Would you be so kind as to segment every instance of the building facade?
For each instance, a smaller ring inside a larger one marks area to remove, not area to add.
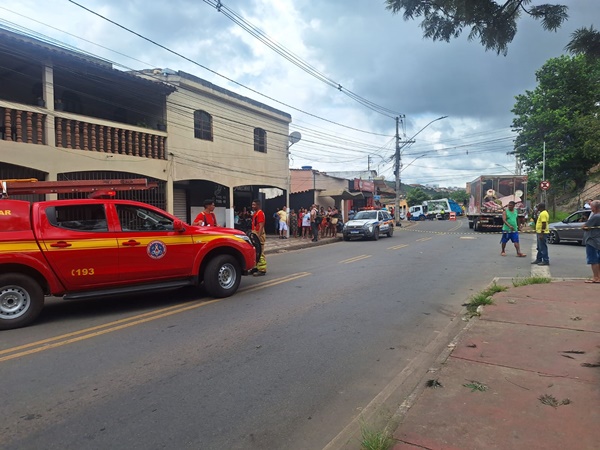
[[[158,183],[158,190],[117,193],[122,197],[143,201],[163,208],[189,223],[201,209],[205,198],[215,199],[219,224],[233,226],[233,208],[249,207],[253,198],[260,198],[262,190],[276,188],[286,195],[289,190],[288,135],[291,115],[216,86],[190,74],[159,69],[132,73],[114,69],[110,62],[0,28],[0,179],[33,178],[52,181],[116,178],[147,178]]]

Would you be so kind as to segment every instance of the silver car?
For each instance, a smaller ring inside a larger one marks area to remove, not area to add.
[[[363,238],[375,240],[379,239],[380,234],[384,234],[391,238],[394,231],[394,221],[388,211],[382,210],[366,210],[357,212],[354,217],[345,224],[342,232],[344,241],[347,241],[353,238]]]
[[[583,225],[588,219],[592,210],[584,209],[573,213],[566,218],[561,222],[557,222],[549,224],[550,234],[549,232],[548,243],[557,244],[563,241],[575,241],[582,245],[584,231],[582,228]]]

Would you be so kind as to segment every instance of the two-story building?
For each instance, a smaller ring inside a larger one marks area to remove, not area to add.
[[[233,225],[233,208],[250,207],[251,199],[265,197],[260,191],[277,188],[286,196],[289,191],[288,135],[291,115],[227,90],[187,73],[158,69],[137,72],[117,70],[109,61],[0,27],[0,179],[33,178],[52,181],[104,179],[147,178],[158,183],[158,189],[117,193],[122,197],[143,201],[163,208],[189,222],[202,207],[204,198],[215,199],[219,224]],[[59,194],[66,198],[72,194]]]

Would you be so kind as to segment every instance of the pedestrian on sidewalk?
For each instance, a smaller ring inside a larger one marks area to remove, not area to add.
[[[600,283],[600,200],[595,200],[590,202],[591,213],[587,221],[583,226],[584,232],[583,242],[586,247],[586,256],[587,264],[591,265],[592,273],[593,277],[585,282],[588,283]]]
[[[302,218],[302,239],[308,239],[310,235],[311,221],[311,215],[309,211],[304,211]]]
[[[261,254],[253,272],[253,276],[262,276],[266,275],[267,268],[267,264],[265,256],[265,248],[266,240],[265,223],[266,219],[264,213],[261,209],[261,204],[260,200],[256,199],[252,203],[252,209],[254,212],[252,216],[252,233],[257,235],[261,244]]]
[[[318,216],[318,212],[317,205],[313,204],[311,208],[310,216],[313,239],[312,238],[313,243],[318,241],[319,233],[319,226],[321,221],[321,217]]]
[[[527,254],[521,253],[520,249],[518,227],[517,221],[518,219],[518,213],[515,209],[515,201],[509,201],[507,209],[503,211],[503,221],[501,242],[501,256],[506,256],[505,248],[506,244],[509,240],[513,243],[517,252],[517,257],[526,257]]]
[[[547,240],[549,232],[549,214],[546,210],[546,206],[543,202],[538,204],[537,209],[538,214],[536,224],[537,248],[536,260],[531,263],[536,265],[545,266],[549,265],[549,258]]]
[[[294,209],[292,209],[290,213],[289,219],[290,223],[290,235],[297,239],[298,236],[298,230],[299,218]]]
[[[285,205],[277,212],[279,219],[279,238],[282,239],[287,239],[288,227],[288,217],[287,208]]]

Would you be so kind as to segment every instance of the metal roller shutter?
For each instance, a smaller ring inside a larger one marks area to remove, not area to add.
[[[187,202],[187,190],[183,189],[173,189],[173,214],[180,219],[187,223],[190,222],[188,209]]]

